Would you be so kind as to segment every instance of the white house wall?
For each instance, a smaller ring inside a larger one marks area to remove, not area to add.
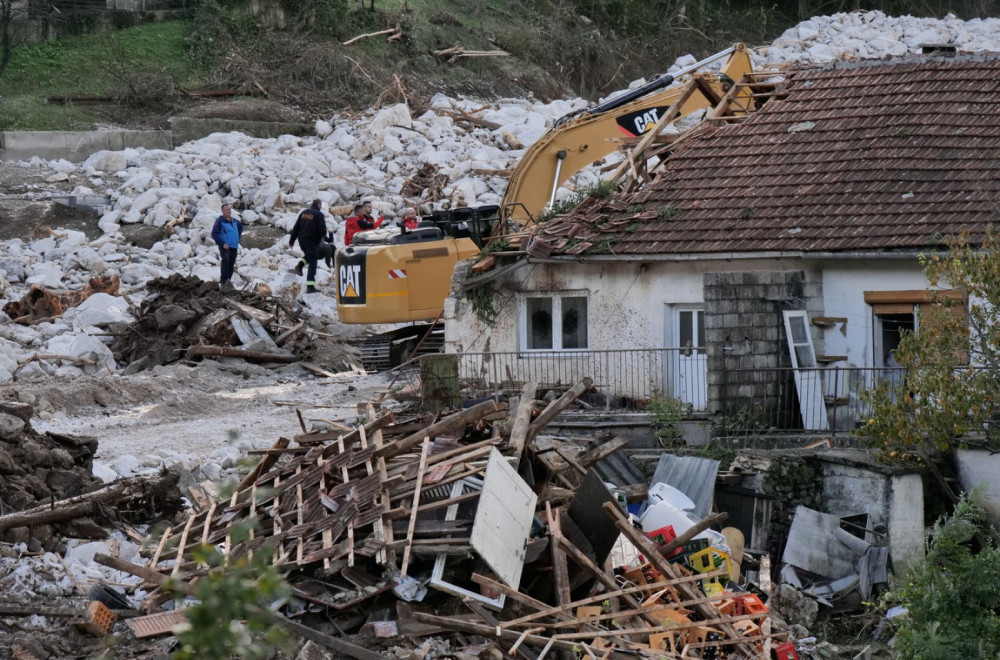
[[[918,290],[927,288],[927,280],[917,260],[894,259],[877,261],[847,261],[837,264],[828,263],[822,264],[824,304],[826,317],[847,317],[846,335],[842,333],[839,327],[827,328],[824,333],[825,351],[831,355],[846,355],[849,366],[860,367],[882,367],[873,363],[873,318],[871,308],[864,300],[864,291]]]
[[[500,317],[494,328],[487,328],[478,322],[467,303],[451,303],[446,311],[446,335],[449,352],[518,351],[518,302],[526,293],[543,295],[564,292],[588,292],[588,340],[591,349],[649,348],[676,345],[665,329],[665,305],[701,304],[703,300],[703,272],[818,269],[822,271],[824,315],[847,318],[846,333],[839,325],[824,330],[817,338],[828,355],[846,355],[851,366],[872,366],[872,312],[862,293],[867,290],[911,290],[927,288],[926,278],[916,261],[897,259],[878,260],[810,261],[799,259],[761,260],[586,264],[530,264],[517,271],[500,286]]]

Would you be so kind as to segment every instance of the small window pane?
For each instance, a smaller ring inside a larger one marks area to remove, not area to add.
[[[800,316],[793,316],[788,319],[792,337],[793,344],[804,344],[809,342],[804,318]]]
[[[704,311],[697,311],[696,314],[698,329],[697,335],[694,344],[701,349],[697,352],[700,354],[706,354],[705,345]]]
[[[799,368],[813,368],[817,366],[810,346],[806,344],[797,346],[794,348]]]
[[[552,298],[528,298],[526,302],[527,328],[527,348],[533,350],[552,349]]]
[[[679,347],[695,346],[695,339],[693,336],[693,327],[692,318],[694,313],[691,311],[679,311]]]
[[[562,329],[562,349],[582,349],[587,348],[587,299],[583,297],[569,297],[561,299]]]

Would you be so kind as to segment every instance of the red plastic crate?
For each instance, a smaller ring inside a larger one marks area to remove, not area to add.
[[[749,615],[756,614],[766,614],[769,612],[769,608],[754,594],[745,594],[741,598],[744,613]]]
[[[672,525],[667,525],[667,526],[653,530],[646,535],[660,546],[675,540],[677,536]],[[681,553],[683,549],[679,546],[667,556],[669,558]]]
[[[790,642],[785,642],[778,646],[771,649],[771,656],[772,660],[799,660],[799,657],[796,652],[794,643]]]

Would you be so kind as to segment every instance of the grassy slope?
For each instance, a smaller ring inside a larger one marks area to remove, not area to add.
[[[567,3],[541,3],[525,0],[377,0],[377,12],[360,11],[352,0],[348,17],[318,18],[314,33],[304,41],[297,27],[272,35],[256,35],[237,27],[240,38],[228,40],[227,51],[239,50],[229,66],[212,71],[199,70],[188,56],[186,38],[192,34],[192,24],[181,20],[138,26],[111,33],[78,36],[18,47],[8,70],[0,78],[0,129],[88,129],[102,117],[107,121],[140,116],[130,110],[46,104],[45,96],[116,95],[123,89],[122,69],[135,74],[149,68],[161,72],[146,78],[148,89],[158,88],[150,79],[167,83],[163,72],[184,88],[252,87],[259,83],[272,90],[272,100],[300,106],[318,116],[347,107],[359,109],[381,100],[423,101],[436,91],[484,97],[535,95],[544,99],[573,93],[597,98],[637,77],[662,71],[676,55],[689,50],[706,56],[715,44],[660,44],[647,40],[614,38],[568,10]],[[469,50],[505,50],[511,57],[465,58],[449,65],[431,53],[457,45]],[[384,37],[374,37],[341,47],[343,40],[396,25],[403,27],[403,42],[389,44]]]
[[[185,55],[186,24],[179,20],[133,27],[106,35],[86,35],[24,45],[16,49],[10,65],[0,80],[0,129],[70,130],[91,128],[96,118],[91,108],[81,106],[46,104],[45,96],[92,95],[112,94],[121,83],[115,72],[121,65],[120,52],[136,66],[154,66],[163,69],[182,85],[197,80],[197,72],[193,71]]]

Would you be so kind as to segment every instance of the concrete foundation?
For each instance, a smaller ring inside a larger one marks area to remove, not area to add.
[[[119,151],[127,148],[172,149],[173,145],[170,131],[156,131],[114,130],[116,131],[10,131],[0,132],[0,160],[8,161],[29,160],[35,156],[48,160],[64,159],[73,162],[81,162],[94,153],[104,150]]]

